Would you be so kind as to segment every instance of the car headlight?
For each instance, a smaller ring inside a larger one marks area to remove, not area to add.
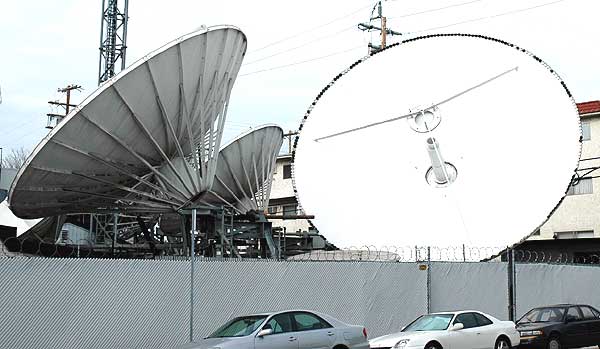
[[[398,341],[394,346],[393,348],[403,348],[408,344],[409,340],[410,339],[405,339]]]
[[[535,330],[533,331],[520,331],[520,336],[524,337],[527,336],[539,336],[543,335],[543,331],[541,330]]]

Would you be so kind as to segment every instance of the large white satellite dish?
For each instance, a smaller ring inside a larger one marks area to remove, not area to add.
[[[474,246],[497,247],[514,245],[539,227],[563,198],[577,167],[581,148],[579,119],[575,102],[563,81],[545,62],[526,50],[500,40],[476,35],[446,34],[420,37],[391,46],[375,55],[361,59],[333,79],[318,96],[305,115],[295,147],[293,174],[298,200],[306,213],[315,215],[314,224],[327,239],[339,247],[366,246]]]
[[[246,50],[246,36],[235,27],[221,26],[201,29],[186,35],[153,52],[105,83],[74,110],[42,140],[19,171],[11,187],[9,197],[11,209],[19,217],[32,218],[78,212],[100,212],[117,209],[121,211],[152,213],[173,212],[193,204],[205,204],[203,197],[212,186],[217,165],[218,154],[230,93]]]

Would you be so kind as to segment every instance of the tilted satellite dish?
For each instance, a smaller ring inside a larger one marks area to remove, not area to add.
[[[283,140],[283,131],[279,126],[271,125],[264,125],[243,133],[236,137],[221,148],[214,181],[211,189],[204,197],[205,202],[218,207],[222,206],[233,209],[237,214],[246,214],[252,211],[260,212],[266,210],[268,205],[275,162]],[[180,230],[181,219],[178,213],[161,215],[160,228],[166,232],[176,232]]]
[[[250,211],[262,211],[267,210],[271,187],[271,180],[275,166],[275,162],[283,141],[283,130],[277,125],[265,125],[242,134],[231,141],[220,150],[215,179],[213,186],[205,199],[207,202],[217,205],[223,205],[234,208],[238,213],[244,214]]]
[[[212,187],[229,97],[246,49],[246,36],[235,27],[219,26],[192,32],[156,50],[104,84],[74,110],[42,140],[19,171],[11,187],[9,198],[11,208],[18,217],[31,218],[79,212],[100,212],[117,209],[121,211],[153,213],[172,212],[192,204],[205,203],[202,197]]]
[[[315,215],[314,224],[327,239],[339,247],[366,246],[467,246],[497,247],[513,245],[530,234],[545,221],[564,196],[577,167],[581,148],[579,119],[575,102],[563,81],[545,62],[526,50],[500,40],[476,35],[444,34],[414,38],[392,46],[372,56],[361,59],[337,76],[322,91],[306,112],[294,150],[293,176],[298,200],[306,213]]]

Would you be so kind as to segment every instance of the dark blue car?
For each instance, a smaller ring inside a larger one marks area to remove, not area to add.
[[[600,345],[600,312],[596,309],[588,305],[562,304],[535,308],[526,313],[517,323],[517,329],[520,333],[521,339],[519,348],[551,349],[576,348]]]

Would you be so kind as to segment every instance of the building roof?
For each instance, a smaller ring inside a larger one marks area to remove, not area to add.
[[[595,100],[597,101],[591,101],[579,103],[577,103],[578,110],[580,115],[595,113],[600,113],[600,100]]]

